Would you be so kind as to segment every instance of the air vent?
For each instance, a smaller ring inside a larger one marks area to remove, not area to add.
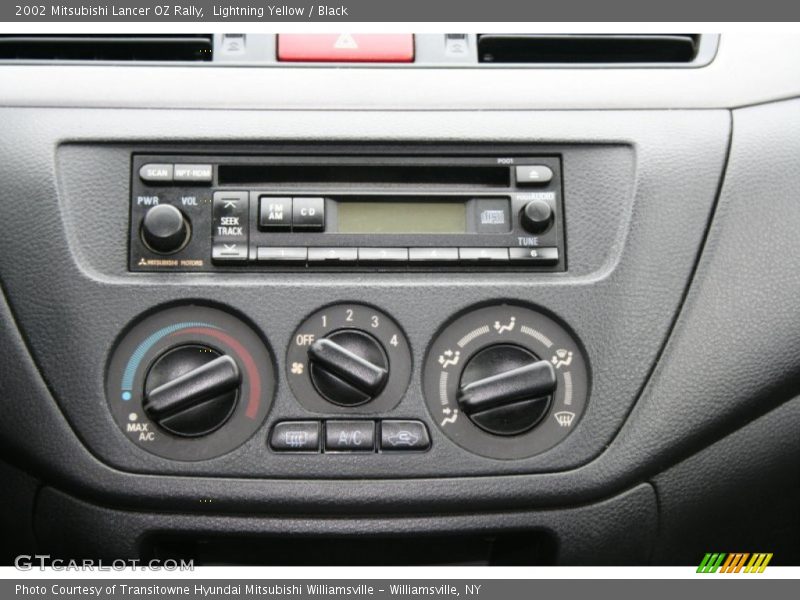
[[[700,36],[692,34],[671,34],[591,35],[480,34],[478,38],[479,61],[483,63],[526,63],[531,64],[554,63],[590,64],[607,63],[688,63],[697,58]]]
[[[213,40],[211,35],[107,35],[103,36],[85,35],[28,35],[24,36],[0,35],[0,60],[61,61],[210,61],[212,57]]]

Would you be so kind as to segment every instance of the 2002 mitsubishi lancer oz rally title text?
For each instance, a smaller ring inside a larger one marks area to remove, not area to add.
[[[82,5],[76,6],[54,5],[15,5],[16,16],[69,17],[121,17],[125,18],[136,17],[144,18],[153,17],[180,17],[201,20],[206,16],[204,8],[194,5],[163,4],[151,6]],[[238,6],[221,4],[212,6],[212,16],[224,19],[248,17],[262,19],[266,17],[282,18],[287,17],[344,17],[349,16],[348,6],[340,5],[336,6],[322,5],[297,6],[279,5],[244,5]]]

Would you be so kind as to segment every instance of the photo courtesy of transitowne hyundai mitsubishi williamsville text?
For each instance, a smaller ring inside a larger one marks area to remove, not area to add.
[[[387,592],[391,595],[460,596],[461,592],[457,586],[446,584],[423,586],[404,584],[391,584],[382,589],[367,584],[351,585],[307,584],[301,586],[297,584],[287,585],[278,584],[272,585],[251,584],[205,585],[200,584],[188,585],[159,584],[145,585],[111,584],[104,585],[81,585],[53,584],[49,586],[17,584],[15,594],[19,596],[32,595],[42,596],[48,593],[55,596],[74,596],[100,597],[104,595],[118,594],[124,596],[177,596],[224,597],[247,595],[270,596],[297,596],[306,595],[313,596],[338,595],[357,596],[374,595]],[[466,595],[479,595],[481,585],[465,584],[463,589]]]

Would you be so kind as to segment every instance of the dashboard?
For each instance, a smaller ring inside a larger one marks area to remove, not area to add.
[[[710,547],[774,552],[774,564],[799,564],[800,436],[797,242],[800,177],[800,36],[731,33],[664,36],[523,36],[462,34],[293,36],[220,34],[182,39],[171,62],[141,52],[164,52],[165,38],[140,36],[123,49],[118,38],[85,57],[85,41],[0,39],[0,396],[0,472],[6,484],[0,520],[11,535],[0,545],[6,565],[24,549],[65,557],[185,557],[202,564],[695,564]]]

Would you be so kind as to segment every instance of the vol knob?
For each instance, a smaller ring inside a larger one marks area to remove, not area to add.
[[[180,210],[170,204],[160,204],[147,211],[142,223],[142,237],[148,247],[158,253],[166,254],[174,252],[182,248],[188,240],[189,232],[186,220]]]
[[[550,227],[553,220],[553,210],[549,203],[543,200],[532,200],[526,204],[521,213],[521,219],[523,227],[528,231],[532,233],[541,233],[545,231]]]
[[[522,433],[534,427],[546,414],[556,388],[556,376],[553,367],[548,361],[540,360],[531,352],[519,346],[508,344],[501,344],[488,347],[480,351],[468,362],[463,371],[457,398],[460,409],[477,425],[490,433],[507,436]]]
[[[338,331],[313,343],[308,350],[310,362],[310,377],[318,392],[329,401],[337,405],[354,406],[368,402],[377,396],[385,386],[389,375],[388,361],[383,348],[378,341],[368,334],[360,330],[351,329]]]
[[[178,436],[194,437],[211,433],[226,422],[236,406],[241,379],[240,371],[236,363],[230,356],[224,355],[209,347],[201,345],[189,345],[173,348],[157,359],[146,374],[143,408],[147,415],[162,428]]]

